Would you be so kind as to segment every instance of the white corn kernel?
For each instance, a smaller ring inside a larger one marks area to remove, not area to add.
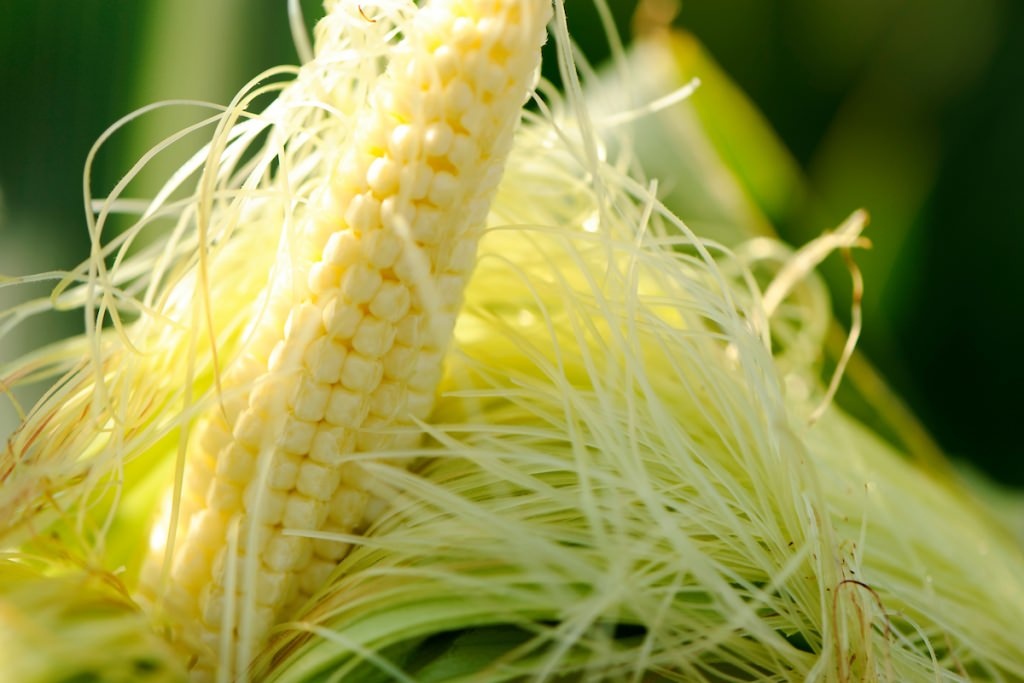
[[[392,157],[403,162],[415,159],[419,156],[423,141],[413,126],[406,124],[395,126],[395,128],[389,137],[388,146],[388,150]]]
[[[402,234],[414,223],[418,207],[407,198],[392,196],[383,200],[381,204],[381,224],[384,229]]]
[[[323,419],[330,393],[330,385],[318,381],[312,377],[303,377],[292,403],[293,413],[298,420],[311,423],[317,423]]]
[[[429,165],[422,162],[410,162],[401,168],[399,179],[402,196],[407,200],[419,200],[426,197],[432,182],[433,171]]]
[[[384,377],[391,380],[403,380],[411,373],[412,369],[415,365],[415,357],[417,352],[414,348],[396,343],[383,359],[383,363]]]
[[[347,347],[332,338],[324,337],[315,341],[310,347],[307,353],[308,362],[306,366],[312,377],[316,382],[328,385],[332,385],[338,382],[347,352]]]
[[[435,206],[422,205],[417,208],[415,216],[408,226],[410,235],[417,244],[425,246],[436,246],[440,241],[445,228],[440,222],[441,212]]]
[[[440,171],[434,174],[428,195],[428,199],[436,206],[442,207],[447,206],[454,202],[458,195],[461,188],[459,181],[452,173],[445,171]]]
[[[237,558],[239,563],[244,562],[251,548],[253,551],[253,556],[258,556],[269,540],[273,535],[275,531],[274,524],[266,524],[254,523],[242,527],[238,536],[238,549],[240,554]]]
[[[404,402],[405,388],[400,384],[393,382],[382,382],[373,393],[370,402],[370,414],[380,418],[391,420],[401,415],[404,411]]]
[[[259,448],[264,434],[264,426],[265,422],[263,418],[250,408],[242,412],[234,427],[233,434],[236,441],[243,446],[256,450]]]
[[[282,603],[289,598],[290,582],[290,574],[283,572],[261,572],[257,578],[256,597],[257,604],[272,607]]]
[[[396,343],[415,348],[422,343],[424,336],[425,319],[422,313],[414,313],[406,316],[400,321],[396,327]]]
[[[362,317],[362,312],[356,307],[344,302],[339,297],[331,299],[326,305],[323,314],[324,324],[328,335],[336,340],[346,340],[352,337]]]
[[[262,525],[269,526],[279,524],[283,517],[283,512],[286,501],[286,495],[279,490],[265,489],[257,491],[255,479],[246,489],[243,495],[243,501],[247,512]]]
[[[370,477],[363,465],[359,461],[349,458],[338,469],[341,476],[341,480],[347,488],[362,490],[366,489],[371,483]]]
[[[472,161],[479,153],[479,148],[472,138],[464,134],[458,134],[453,137],[450,150],[446,158],[450,164],[457,168],[462,168],[470,165]]]
[[[354,436],[352,430],[338,427],[322,427],[317,433],[313,441],[309,456],[312,461],[329,467],[336,467],[341,463],[354,444]]]
[[[286,503],[282,526],[289,529],[315,529],[319,527],[323,502],[305,495],[290,494]]]
[[[365,492],[351,487],[340,491],[333,497],[330,503],[329,519],[341,529],[352,530],[359,526],[362,520],[362,512],[366,505],[369,495]]]
[[[267,480],[267,485],[271,490],[287,492],[291,490],[295,485],[298,474],[299,464],[299,460],[294,456],[290,456],[283,454],[277,454],[274,458],[270,465],[270,469]]]
[[[454,133],[451,128],[447,123],[441,121],[432,124],[428,126],[424,136],[425,151],[428,156],[437,157],[442,157],[448,152],[452,144],[454,137]]]
[[[362,429],[356,434],[356,447],[358,451],[365,453],[371,453],[385,451],[392,443],[392,439],[388,431],[388,421],[371,412]]]
[[[307,281],[307,285],[310,291],[315,294],[321,294],[337,287],[342,273],[341,269],[333,264],[322,262],[318,262],[311,267]]]
[[[352,348],[358,353],[369,358],[378,358],[387,352],[393,343],[396,332],[392,324],[376,316],[365,316],[352,339]]]
[[[311,542],[307,539],[299,536],[282,535],[278,534],[268,544],[262,556],[267,567],[276,572],[291,572],[309,562],[312,556]]]
[[[336,427],[356,428],[360,426],[368,408],[364,395],[339,387],[332,390],[325,417],[327,422]]]
[[[281,443],[281,449],[285,453],[301,456],[309,453],[320,419],[316,422],[306,421],[299,417],[296,410],[296,419],[287,421]],[[326,409],[326,398],[323,407]],[[326,396],[329,400],[329,390]]]
[[[368,394],[376,387],[383,375],[383,369],[381,361],[376,358],[365,356],[354,352],[347,355],[342,371],[340,382],[342,386],[350,391],[363,395]]]
[[[320,328],[320,308],[310,303],[303,303],[293,309],[287,318],[285,325],[285,339],[297,338],[308,339]]]
[[[245,447],[239,443],[235,442],[226,447],[221,453],[218,459],[216,472],[217,476],[232,482],[243,483],[249,480],[253,475],[255,466],[255,456]]]
[[[382,270],[390,267],[399,259],[402,248],[402,241],[398,236],[391,232],[380,230],[373,230],[364,236],[362,244],[362,253],[364,258],[374,267]]]
[[[308,570],[303,573],[300,587],[303,592],[308,595],[314,594],[322,588],[327,582],[335,568],[336,562],[314,559],[309,566]]]
[[[351,543],[328,539],[316,539],[314,542],[314,551],[316,556],[325,560],[333,561],[332,565],[345,557],[351,549]],[[328,522],[324,527],[324,532],[341,532],[341,530]],[[344,533],[350,533],[351,529],[345,529]]]
[[[236,483],[220,478],[215,478],[211,483],[209,487],[205,502],[210,510],[230,512],[239,508],[241,504],[241,491]]]
[[[340,479],[340,473],[335,469],[310,461],[306,461],[301,465],[295,487],[299,492],[316,500],[326,502],[330,499]]]
[[[401,321],[409,311],[411,304],[410,292],[406,286],[399,282],[385,280],[369,306],[369,311],[379,319],[394,323]]]
[[[207,586],[203,588],[201,604],[203,604],[202,619],[208,624],[212,626],[219,626],[222,621],[224,612],[225,597],[223,591],[214,586]]]
[[[276,617],[276,610],[267,606],[257,605],[251,612],[249,616],[249,626],[252,633],[255,634],[267,633],[273,627]]]
[[[340,288],[349,303],[356,304],[362,304],[370,302],[382,283],[382,277],[379,270],[363,264],[357,264],[348,270],[343,277]]]
[[[358,233],[362,233],[377,227],[381,208],[378,198],[365,194],[359,194],[354,197],[345,214],[345,221],[352,230]],[[331,259],[331,261],[340,265],[348,265],[342,260]]]
[[[372,191],[380,198],[388,197],[398,190],[401,169],[400,165],[389,159],[381,157],[376,159],[371,164],[367,176],[367,181]]]
[[[346,268],[352,265],[358,257],[359,239],[349,230],[336,231],[329,237],[323,252],[323,262],[342,268]]]

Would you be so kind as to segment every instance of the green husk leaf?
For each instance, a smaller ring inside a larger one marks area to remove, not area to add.
[[[21,683],[133,683],[182,683],[187,680],[184,666],[178,654],[152,629],[148,619],[130,600],[123,585],[113,575],[66,566],[33,557],[9,555],[0,558],[0,656],[4,679]]]

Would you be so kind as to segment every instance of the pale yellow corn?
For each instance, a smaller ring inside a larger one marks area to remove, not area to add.
[[[154,552],[143,572],[143,591],[163,602],[176,638],[195,655],[197,672],[211,672],[223,647],[254,652],[287,609],[317,589],[347,551],[344,544],[285,534],[286,529],[359,532],[375,504],[366,486],[366,472],[351,456],[396,447],[418,437],[414,425],[429,414],[442,370],[442,360],[474,261],[478,237],[503,168],[521,106],[533,82],[550,12],[549,0],[439,0],[418,10],[356,125],[355,146],[343,156],[304,229],[300,284],[269,293],[249,345],[222,377],[223,403],[202,419],[190,441],[175,543],[167,574],[162,574],[164,551]]]

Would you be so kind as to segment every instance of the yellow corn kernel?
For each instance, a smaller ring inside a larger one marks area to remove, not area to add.
[[[242,667],[289,605],[315,591],[346,551],[346,545],[285,533],[289,529],[357,532],[366,525],[368,510],[382,508],[372,495],[365,471],[350,456],[397,446],[417,436],[413,425],[431,410],[443,358],[475,256],[476,244],[509,148],[521,105],[532,84],[551,11],[549,0],[435,0],[418,10],[356,125],[355,145],[342,156],[324,191],[324,205],[336,208],[337,222],[323,221],[324,208],[305,230],[314,262],[305,265],[305,289],[270,293],[269,311],[290,305],[283,327],[277,314],[257,321],[245,360],[229,368],[221,379],[225,394],[240,389],[247,395],[236,410],[215,409],[201,420],[187,451],[185,488],[177,528],[182,530],[173,550],[156,549],[143,569],[143,593],[163,600],[177,639],[196,656],[199,678],[214,671],[218,648],[227,643]],[[168,551],[172,555],[167,585],[158,583]],[[234,585],[238,608],[232,614],[226,596]]]

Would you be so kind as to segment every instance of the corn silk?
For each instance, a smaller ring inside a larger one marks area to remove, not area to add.
[[[29,354],[1,368],[3,387],[44,382],[49,388],[8,441],[0,464],[0,662],[16,681],[600,681],[1024,681],[1024,557],[1019,543],[956,482],[932,475],[835,404],[821,375],[822,331],[831,321],[827,296],[813,269],[827,254],[860,245],[861,216],[799,251],[762,239],[730,248],[692,230],[661,201],[658,180],[644,177],[626,124],[654,110],[624,96],[621,112],[591,110],[560,0],[548,30],[563,89],[540,79],[523,111],[479,239],[476,263],[462,297],[429,414],[396,425],[368,424],[344,463],[359,468],[367,518],[350,530],[278,524],[281,539],[308,539],[335,561],[315,584],[277,615],[262,638],[207,642],[212,659],[204,664],[168,600],[182,518],[191,438],[200,422],[256,387],[223,381],[253,353],[256,323],[297,302],[309,267],[302,246],[324,180],[359,140],[358,122],[423,8],[401,0],[372,3],[329,2],[312,48],[298,38],[304,64],[265,72],[194,128],[212,130],[207,143],[150,201],[129,200],[125,189],[153,155],[186,134],[160,142],[106,197],[93,200],[85,173],[92,255],[76,269],[11,280],[8,284],[56,279],[53,296],[12,307],[2,318],[5,333],[33,314],[54,310],[84,311],[85,333]],[[225,625],[243,631],[257,613],[259,578],[242,551],[223,555]],[[117,235],[103,229],[114,214],[130,215],[130,227]],[[444,294],[426,287],[420,293],[427,316]],[[264,478],[281,453],[269,446],[259,460]],[[451,6],[484,13],[501,3],[466,1]],[[224,542],[240,550],[247,529],[236,527]]]

